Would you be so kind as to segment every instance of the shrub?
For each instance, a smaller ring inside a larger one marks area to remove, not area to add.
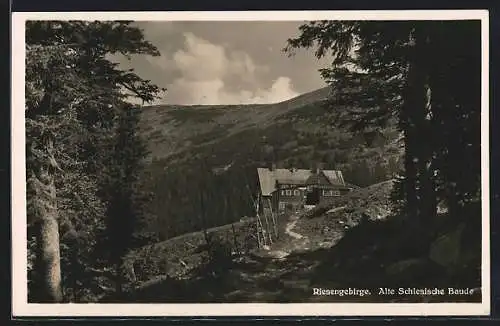
[[[207,245],[208,258],[205,271],[215,277],[219,277],[227,273],[230,269],[233,263],[232,259],[232,255],[233,245],[228,241],[212,233],[207,235]]]

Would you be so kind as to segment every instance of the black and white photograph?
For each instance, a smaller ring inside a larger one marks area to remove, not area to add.
[[[13,18],[12,199],[13,315],[138,316],[292,315],[478,315],[490,313],[489,236],[488,11],[428,11],[306,12],[218,12],[14,13]]]

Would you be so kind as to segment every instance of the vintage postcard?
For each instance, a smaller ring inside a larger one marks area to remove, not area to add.
[[[412,11],[95,12],[48,13],[16,12],[12,14],[12,151],[12,184],[13,316],[420,316],[487,315],[490,311],[489,177],[489,26],[487,10],[424,10]]]

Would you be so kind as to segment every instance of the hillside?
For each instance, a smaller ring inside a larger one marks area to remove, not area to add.
[[[320,89],[277,104],[263,105],[205,105],[177,106],[162,105],[145,107],[142,122],[142,127],[145,137],[149,139],[152,158],[164,158],[211,143],[218,141],[222,138],[237,134],[245,130],[256,128],[263,129],[274,124],[275,120],[286,113],[310,104],[317,104],[329,96],[329,87]]]
[[[387,181],[364,188],[358,189],[346,196],[329,205],[322,211],[320,206],[312,215],[308,212],[294,223],[294,229],[302,235],[306,241],[299,241],[300,250],[311,250],[331,245],[338,240],[344,231],[358,224],[363,214],[367,212],[390,211],[389,197],[393,182]],[[176,277],[191,272],[194,267],[202,263],[207,257],[207,252],[201,249],[206,245],[205,234],[201,231],[184,234],[161,242],[146,246],[137,251],[132,252],[128,258],[128,263],[134,265],[138,277],[137,282],[144,282],[165,275]],[[234,223],[208,229],[207,234],[215,236],[227,243],[236,244],[236,248],[232,248],[233,251],[246,253],[254,251],[257,247],[255,218],[248,218]],[[273,247],[274,251],[291,253],[297,243],[286,234],[286,220],[280,223],[280,241],[276,242]],[[328,212],[331,207],[344,208],[340,211]],[[267,254],[273,255],[272,251]]]
[[[345,179],[350,183],[365,186],[388,179],[399,170],[401,150],[398,140],[399,134],[393,124],[378,133],[374,131],[355,134],[344,128],[335,127],[334,117],[342,114],[343,106],[327,107],[324,100],[330,95],[330,88],[323,88],[281,103],[264,105],[194,106],[153,106],[144,108],[142,130],[151,150],[148,187],[155,193],[155,200],[152,205],[152,211],[158,220],[157,230],[161,230],[162,239],[201,229],[202,225],[209,227],[230,223],[245,215],[253,216],[252,198],[257,192],[256,168],[274,163],[282,167],[309,168],[318,163],[325,168],[334,168],[342,170]],[[206,196],[202,204],[201,196]]]
[[[342,206],[348,209],[335,213],[322,213],[320,209],[313,214],[309,212],[300,215],[295,222],[285,219],[280,223],[280,239],[271,246],[270,250],[259,250],[256,245],[255,232],[255,219],[249,219],[229,225],[208,229],[207,233],[218,238],[220,242],[229,245],[233,254],[231,283],[243,285],[249,281],[244,279],[254,277],[257,284],[245,291],[246,295],[256,296],[260,294],[264,297],[273,298],[276,294],[263,288],[259,289],[259,284],[283,274],[293,274],[294,269],[289,267],[293,263],[298,265],[311,263],[307,257],[301,262],[297,262],[297,255],[302,254],[315,256],[318,249],[329,248],[335,245],[347,230],[343,225],[348,211],[351,223],[350,227],[355,228],[363,211],[367,209],[388,208],[387,204],[393,181],[388,181],[365,188],[358,189],[324,208],[328,209]],[[200,283],[191,281],[200,277],[207,278],[204,268],[208,261],[208,252],[202,248],[207,245],[203,232],[192,232],[145,247],[128,255],[128,264],[135,267],[137,290],[132,293],[133,301],[142,300],[160,302],[164,300],[169,301],[173,299],[171,291],[161,294],[156,293],[160,288],[180,285],[186,281],[188,287],[200,286]],[[219,293],[232,301],[234,293],[226,288],[229,284],[224,284],[226,293]],[[192,298],[189,293],[177,293],[176,295],[186,296],[185,300],[197,300],[199,294]],[[251,277],[253,270],[248,270],[249,264],[261,269]],[[297,239],[290,235],[292,227],[302,238]],[[263,262],[277,264],[276,269],[270,270]],[[331,232],[325,233],[324,228],[329,228]],[[192,291],[186,288],[179,291]],[[290,261],[285,261],[289,255]]]
[[[141,282],[124,297],[108,297],[102,302],[174,302],[178,303],[201,302],[247,303],[332,302],[480,302],[477,248],[473,248],[467,231],[457,234],[460,227],[445,215],[428,230],[433,239],[430,249],[409,250],[408,234],[413,232],[401,223],[400,217],[393,212],[388,200],[394,181],[386,181],[365,188],[361,188],[312,214],[308,212],[289,219],[284,225],[279,240],[273,244],[269,250],[248,249],[242,254],[228,254],[211,258],[216,260],[211,265],[207,253],[185,243],[203,244],[202,233],[194,233],[160,243],[137,254],[136,258],[147,258],[150,262],[160,262],[159,267],[146,282]],[[416,287],[443,288],[464,286],[475,289],[473,295],[461,296],[440,295],[426,296],[417,294],[388,296],[378,294],[379,287]],[[316,287],[335,289],[357,288],[368,291],[362,295],[314,296],[311,290]],[[210,230],[219,234],[220,243],[231,247],[233,243],[229,226]],[[249,220],[238,224],[237,228],[242,238],[252,232],[253,221]],[[463,246],[451,249],[444,241],[465,241]],[[457,269],[449,267],[458,264],[465,267]],[[456,261],[450,261],[449,256],[458,257]],[[145,265],[143,260],[139,260],[141,266]],[[218,267],[217,274],[211,274]]]

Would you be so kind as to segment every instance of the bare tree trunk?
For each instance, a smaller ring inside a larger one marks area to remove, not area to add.
[[[420,28],[416,28],[415,37],[415,58],[413,61],[416,73],[415,80],[414,115],[415,125],[421,140],[417,149],[418,164],[417,162],[419,183],[418,192],[421,225],[425,227],[431,221],[435,218],[437,211],[437,205],[435,183],[433,169],[433,158],[434,148],[432,134],[431,122],[433,118],[431,108],[431,92],[429,76],[429,66],[431,62],[428,31],[424,26],[420,26]]]
[[[406,205],[405,205],[407,217],[412,224],[416,224],[419,213],[417,190],[417,182],[418,178],[417,161],[418,161],[417,154],[418,139],[415,128],[413,119],[411,100],[412,91],[414,74],[414,66],[410,63],[406,88],[407,93],[405,97],[401,117],[402,121],[401,122],[404,133],[404,146],[405,150],[404,155],[404,171],[405,177],[404,186],[404,190]]]
[[[423,133],[426,140],[421,146],[421,159],[419,160],[420,180],[421,180],[420,193],[419,197],[421,201],[421,217],[424,223],[427,224],[435,218],[437,214],[437,205],[436,182],[434,174],[434,167],[435,163],[433,157],[434,149],[432,143],[432,132],[429,119],[424,117],[423,125],[424,131]],[[430,94],[428,99],[430,103]],[[430,105],[426,105],[430,109]],[[430,116],[427,113],[426,116]]]
[[[37,214],[37,255],[34,268],[38,276],[38,281],[36,286],[38,289],[37,301],[54,303],[63,301],[61,282],[60,252],[58,216],[56,201],[56,190],[53,176],[46,170],[42,169],[39,178],[33,177],[31,185],[33,186],[34,194],[34,202]]]
[[[430,101],[431,91],[429,85],[428,74],[429,57],[428,41],[426,31],[422,26],[417,26],[410,40],[412,47],[409,57],[408,79],[404,98],[403,115],[405,127],[405,148],[406,189],[407,203],[409,210],[410,219],[414,220],[413,226],[417,229],[423,227],[435,217],[437,209],[435,182],[433,172],[433,149],[430,123],[432,119]]]

